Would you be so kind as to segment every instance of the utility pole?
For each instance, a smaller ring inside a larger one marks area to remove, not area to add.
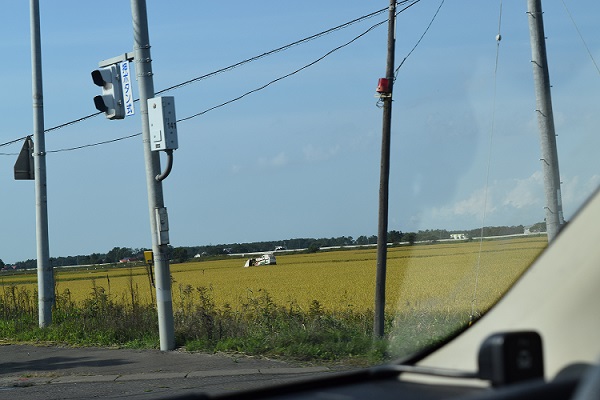
[[[148,116],[148,100],[155,96],[154,90],[146,5],[146,0],[131,0],[132,17],[134,38],[134,57],[139,88],[140,106],[140,113],[142,117],[142,128],[147,187],[155,274],[155,281],[160,340],[160,349],[164,352],[175,348],[173,310],[168,250],[168,228],[167,215],[163,197],[162,182],[155,178],[161,174],[159,153],[151,151],[150,144],[150,130]]]
[[[390,0],[388,23],[388,42],[387,51],[386,82],[387,88],[381,92],[381,99],[383,103],[383,117],[380,176],[378,224],[377,249],[377,261],[375,295],[374,337],[380,338],[384,336],[385,302],[386,271],[387,263],[387,241],[389,186],[389,170],[392,106],[392,98],[394,75],[395,37],[396,0]]]
[[[540,134],[541,159],[543,170],[546,204],[545,208],[546,226],[549,243],[556,236],[564,223],[562,206],[558,158],[550,88],[550,83],[547,59],[541,0],[528,0],[528,10],[530,37],[532,52],[532,61],[538,120]]]
[[[42,329],[52,323],[52,307],[55,301],[53,268],[50,263],[48,237],[47,187],[46,180],[46,160],[44,126],[42,79],[40,22],[39,7],[39,0],[30,1],[32,76],[33,120],[34,150],[34,171],[36,206],[36,232],[37,254],[38,302],[39,325]]]

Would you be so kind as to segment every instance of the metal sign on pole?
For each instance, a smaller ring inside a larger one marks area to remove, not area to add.
[[[123,101],[125,109],[125,116],[131,116],[135,114],[134,105],[134,101],[132,93],[132,89],[130,72],[129,61],[126,60],[119,63],[120,70],[121,74],[121,84],[123,95]]]
[[[33,157],[34,145],[31,136],[28,136],[25,141],[19,154],[16,162],[14,166],[14,180],[34,180],[35,178],[34,158]]]

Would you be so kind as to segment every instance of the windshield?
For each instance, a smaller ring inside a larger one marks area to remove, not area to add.
[[[72,3],[83,17],[66,21],[54,3],[42,5],[45,139],[20,137],[31,130],[30,62],[25,40],[1,44],[14,57],[3,103],[6,129],[0,135],[5,237],[0,253],[0,336],[11,340],[248,355],[347,367],[384,363],[435,346],[469,326],[497,302],[557,234],[600,183],[597,147],[600,39],[596,33],[599,4],[594,1],[547,3],[543,11],[551,97],[541,101],[543,62],[537,59],[529,12],[522,2],[441,1],[400,1],[396,6],[394,58],[390,66],[387,2],[337,1],[297,8],[273,1],[259,10],[253,5],[198,4],[193,1],[148,5],[149,33],[152,46],[151,71],[128,54],[131,35],[130,11],[101,22],[86,4]],[[137,85],[152,76],[148,90],[172,104],[132,102],[134,114],[115,121],[109,111],[122,105],[108,92],[125,78],[107,72],[113,56],[133,70],[131,85],[135,99],[143,97]],[[27,5],[21,5],[14,21],[5,21],[2,28],[28,36]],[[383,185],[384,136],[389,121],[389,178]],[[176,129],[152,113],[157,104],[163,113],[176,112]],[[30,154],[45,158],[45,173],[30,166]],[[47,237],[40,222],[40,204],[47,206]],[[152,128],[139,123],[149,112]],[[41,187],[47,189],[47,197],[35,198]]]

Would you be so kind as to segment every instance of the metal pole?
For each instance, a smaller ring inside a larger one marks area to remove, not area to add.
[[[532,63],[537,107],[538,123],[540,132],[541,160],[543,169],[546,204],[545,208],[547,235],[549,243],[556,236],[564,223],[562,207],[559,168],[550,87],[549,75],[546,51],[541,0],[528,0],[528,9],[530,37],[532,52]]]
[[[168,231],[159,228],[165,225],[166,217],[166,210],[164,206],[162,183],[154,178],[161,173],[159,153],[151,151],[147,100],[154,97],[153,75],[152,70],[146,6],[146,0],[131,0],[132,17],[134,38],[134,57],[139,88],[140,106],[140,113],[142,117],[142,130],[150,220],[155,273],[155,280],[160,342],[161,351],[166,351],[175,349],[173,310],[170,273],[168,253]]]
[[[382,97],[383,103],[383,114],[380,179],[377,246],[377,262],[375,296],[374,337],[381,338],[384,336],[385,303],[385,294],[387,258],[388,201],[389,193],[389,168],[392,107],[392,100],[394,73],[396,0],[390,0],[388,28],[388,41],[387,56],[386,77],[389,82],[389,96]]]
[[[46,178],[46,160],[44,128],[43,101],[42,78],[40,21],[39,10],[39,0],[30,0],[30,7],[31,27],[32,85],[33,113],[34,158],[35,178],[37,263],[39,327],[46,327],[52,323],[52,307],[55,301],[53,268],[50,263],[48,237],[47,189]]]

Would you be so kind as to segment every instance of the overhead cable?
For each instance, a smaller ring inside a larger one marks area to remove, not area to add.
[[[224,72],[232,70],[243,65],[280,52],[301,44],[308,42],[326,35],[338,30],[340,30],[362,21],[369,19],[386,11],[387,7],[348,22],[299,40],[253,57],[241,61],[231,65],[209,73],[172,86],[159,91],[155,94],[161,94],[170,90],[177,89],[195,82],[206,79]],[[400,3],[405,3],[409,0],[405,0]]]
[[[45,152],[49,153],[56,153],[61,152],[72,151],[81,149],[86,148],[112,143],[131,138],[142,135],[142,134],[143,133],[139,132],[135,134],[104,141],[91,144],[83,145],[69,148],[65,148],[56,150],[49,150]]]
[[[419,45],[429,30],[437,16],[440,10],[443,5],[445,0],[442,0],[428,25],[423,33],[419,39],[414,46],[404,58],[398,66],[395,71],[394,76],[394,80],[396,79],[399,69],[403,66],[404,62],[409,58],[414,51]],[[415,4],[421,0],[417,0],[416,2],[412,4],[411,5],[411,6]]]
[[[195,114],[181,119],[176,122],[186,121],[204,114],[208,112],[232,103],[241,99],[253,93],[263,90],[272,84],[294,75],[301,71],[310,67],[316,64],[335,52],[349,45],[368,33],[375,28],[383,24],[388,21],[382,21],[372,26],[362,33],[349,41],[329,51],[317,59],[287,74],[272,80],[269,82],[259,87],[249,91],[239,96]]]
[[[600,75],[600,69],[595,59],[578,27],[564,0],[561,0],[566,12],[574,26],[586,50],[599,75]]]
[[[382,13],[389,8],[385,8],[374,12],[327,30],[254,57],[242,61],[229,66],[167,88],[154,93],[161,94],[213,76],[236,68],[247,63],[254,61],[272,54],[286,50],[289,48],[325,35],[332,32],[339,30]],[[249,95],[260,91],[277,82],[294,75],[301,71],[310,67],[316,64],[335,52],[351,44],[377,27],[382,25],[388,21],[384,20],[373,25],[364,32],[345,43],[329,51],[317,59],[287,74],[273,80],[259,87],[249,91],[241,95],[200,112],[181,119],[176,122],[180,122],[192,119],[206,113],[237,101]],[[68,148],[48,151],[46,153],[55,153],[67,151],[72,151],[112,143],[142,135],[140,133],[134,134],[100,142]],[[101,114],[101,111],[45,130],[47,132],[59,129],[82,121]],[[396,4],[402,4],[411,3],[397,13],[397,15],[420,1],[421,0],[403,0]],[[25,139],[27,136],[4,143],[0,144],[0,147],[15,143]],[[9,155],[9,153],[0,153],[0,155]]]
[[[497,98],[497,81],[500,49],[500,45],[502,37],[501,33],[502,23],[502,0],[499,3],[498,29],[496,37],[496,53],[493,80],[493,88],[492,109],[490,131],[489,137],[488,154],[486,174],[484,189],[484,194],[479,246],[477,262],[474,268],[474,281],[473,294],[471,302],[471,310],[469,318],[470,323],[474,322],[479,316],[479,312],[477,308],[479,275],[481,267],[481,257],[483,249],[483,236],[485,223],[487,215],[487,207],[489,191],[489,180],[490,176],[493,147],[493,139],[495,131],[496,102]]]
[[[286,45],[247,59],[209,73],[188,80],[161,90],[154,94],[157,95],[191,84],[234,69],[243,65],[286,50],[290,48],[313,40],[371,18],[384,12],[388,8],[384,8],[362,16],[353,20],[318,33],[296,41]],[[72,125],[102,114],[102,112],[97,112],[47,129],[43,131],[46,133]],[[0,147],[7,146],[23,140],[28,136],[25,136],[0,144]],[[398,3],[402,4],[411,0],[404,0]],[[140,101],[135,99],[134,102]],[[4,155],[2,152],[0,155]]]

